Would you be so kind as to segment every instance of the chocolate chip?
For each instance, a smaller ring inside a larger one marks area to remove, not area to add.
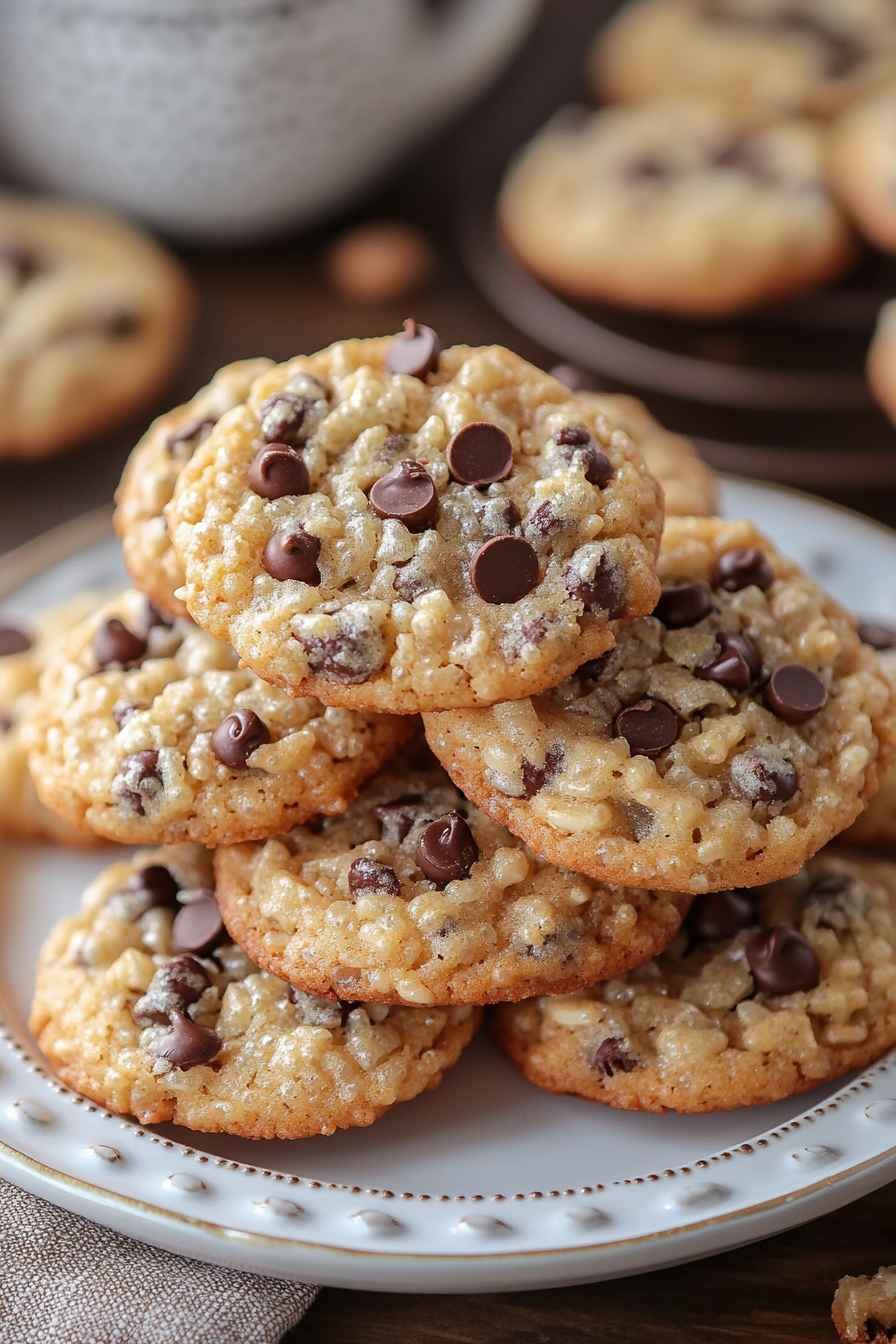
[[[174,621],[147,597],[145,604],[145,610],[143,624],[143,632],[147,637],[150,631],[155,628],[169,630],[173,628]]]
[[[560,447],[562,455],[568,462],[580,461],[587,481],[602,490],[607,486],[613,474],[612,465],[585,425],[580,424],[565,427],[555,433],[552,440]]]
[[[729,938],[756,920],[755,912],[751,901],[745,893],[737,890],[729,890],[702,894],[697,897],[686,920],[686,926],[697,941],[718,942]]]
[[[620,1037],[611,1037],[604,1040],[591,1057],[590,1064],[592,1069],[603,1077],[611,1077],[620,1072],[628,1073],[637,1067],[637,1062],[629,1056],[625,1049],[625,1040]]]
[[[825,903],[839,900],[851,890],[853,884],[851,878],[844,874],[830,874],[813,881],[803,894],[803,901],[808,902],[814,902]]]
[[[409,436],[405,434],[398,433],[388,435],[385,439],[379,454],[382,460],[387,461],[391,460],[400,453],[406,453],[410,441]]]
[[[210,977],[200,962],[190,955],[174,957],[156,972],[145,994],[138,999],[132,1009],[132,1017],[141,1027],[168,1022],[171,1011],[184,1009],[191,1004],[197,1002],[211,983]]]
[[[255,493],[266,499],[277,499],[287,496],[307,495],[310,487],[310,479],[307,467],[301,456],[292,448],[284,444],[272,444],[257,453],[248,470],[248,483]]]
[[[561,743],[554,743],[547,748],[543,766],[536,766],[524,758],[522,765],[522,776],[526,799],[530,799],[542,789],[547,781],[562,770],[566,757],[565,750]]]
[[[798,787],[798,776],[794,765],[773,748],[758,746],[741,753],[733,758],[730,769],[733,791],[753,803],[773,803],[785,802],[794,796]]]
[[[580,366],[567,363],[557,363],[550,370],[550,375],[574,393],[585,391],[595,391],[598,387],[598,382],[594,375]]]
[[[187,1069],[210,1062],[221,1049],[221,1041],[215,1032],[194,1023],[181,1011],[173,1009],[169,1015],[171,1030],[148,1044],[147,1052],[157,1058],[166,1059],[177,1069]]]
[[[92,648],[97,663],[100,669],[117,662],[123,669],[139,665],[147,651],[147,640],[127,628],[121,620],[113,617],[106,620],[98,628],[94,636]]]
[[[176,909],[179,884],[169,869],[161,865],[149,865],[132,874],[126,884],[126,890],[143,898],[145,902],[144,909],[155,908],[163,908]]]
[[[173,944],[181,951],[193,952],[202,955],[213,950],[226,934],[217,901],[213,892],[204,888],[182,893],[180,898],[184,903],[173,921],[171,933]]]
[[[753,644],[742,633],[731,631],[716,632],[715,638],[720,652],[711,662],[695,668],[695,674],[699,679],[709,680],[734,690],[746,690],[755,680],[761,669],[761,659]]]
[[[145,816],[145,804],[157,796],[164,789],[159,767],[159,752],[151,749],[138,752],[124,758],[117,771],[116,780],[121,780],[122,784],[114,788],[113,792],[139,816]]]
[[[611,618],[619,613],[622,603],[622,596],[617,585],[616,576],[606,556],[602,555],[597,563],[590,578],[583,577],[572,566],[566,567],[566,588],[571,597],[582,602],[586,610],[592,611],[606,610]]]
[[[375,806],[372,810],[372,814],[381,824],[383,841],[388,844],[396,845],[401,843],[409,833],[421,811],[425,809],[425,801],[421,794],[411,793],[402,796],[390,803]]]
[[[750,585],[754,585],[765,591],[774,582],[774,574],[765,555],[760,549],[753,547],[732,549],[722,554],[717,561],[713,571],[712,580],[714,586],[730,592],[738,591]]]
[[[475,554],[470,565],[470,578],[476,592],[483,600],[491,604],[516,603],[536,587],[539,581],[538,559],[530,543],[522,538],[511,536],[495,537],[484,544]]]
[[[384,655],[381,637],[362,626],[354,628],[343,628],[339,633],[332,636],[303,636],[301,643],[305,649],[311,671],[347,684],[363,684],[381,667]]]
[[[857,625],[857,632],[861,640],[878,651],[882,651],[896,647],[896,629],[878,622],[859,621]]]
[[[526,520],[526,531],[538,541],[558,534],[564,527],[564,521],[553,502],[549,500],[539,504]]]
[[[403,323],[404,331],[393,338],[386,353],[385,366],[389,373],[410,375],[421,379],[436,369],[441,349],[439,338],[432,329],[407,318]]]
[[[111,710],[111,714],[118,728],[121,729],[132,717],[143,710],[145,707],[137,702],[124,700],[119,700],[114,703]]]
[[[0,714],[0,734],[8,733],[11,729],[13,725],[13,719],[7,714]]]
[[[266,442],[291,447],[298,446],[304,439],[303,428],[306,415],[310,406],[314,404],[311,398],[295,393],[285,391],[272,394],[264,400],[259,408],[259,415],[261,434]]]
[[[485,500],[474,508],[475,515],[486,539],[510,534],[519,527],[521,520],[520,512],[514,500],[507,496]]]
[[[824,708],[827,702],[827,693],[824,683],[817,674],[799,664],[787,664],[776,669],[771,676],[765,690],[766,703],[774,713],[788,723],[801,723],[807,721]]]
[[[599,680],[604,673],[608,671],[614,659],[616,649],[610,649],[598,658],[587,661],[578,668],[576,675],[580,680]]]
[[[424,593],[432,590],[433,584],[418,577],[415,569],[410,567],[411,561],[399,562],[395,565],[396,573],[393,579],[393,589],[402,600],[411,603]]]
[[[448,466],[453,479],[463,484],[483,486],[495,483],[507,477],[513,469],[513,446],[509,435],[497,425],[487,422],[473,422],[459,429],[449,442],[446,452]]]
[[[689,628],[705,618],[713,609],[712,598],[703,584],[685,579],[675,579],[662,587],[660,598],[654,614],[669,629]]]
[[[458,812],[450,812],[429,824],[419,837],[416,847],[416,862],[427,878],[435,882],[443,883],[467,877],[473,865],[479,857],[479,848],[467,823]]]
[[[795,930],[786,926],[777,926],[757,932],[746,944],[746,955],[757,989],[772,995],[784,995],[813,988],[818,983],[820,971],[819,960],[811,945]]]
[[[217,761],[232,769],[244,769],[254,751],[271,740],[270,732],[266,724],[253,710],[239,709],[227,716],[212,733],[210,744]]]
[[[274,533],[265,547],[262,563],[266,571],[278,581],[297,580],[313,586],[319,586],[321,579],[318,562],[322,542],[297,525],[291,525]]]
[[[623,738],[628,742],[632,755],[644,755],[653,760],[677,740],[679,731],[679,721],[673,711],[662,702],[651,698],[645,698],[624,709],[617,715],[614,726],[614,735]]]
[[[401,883],[393,869],[385,864],[368,857],[360,857],[351,864],[348,875],[348,885],[353,898],[370,893],[381,893],[395,898],[401,895]]]
[[[409,459],[403,459],[396,464],[389,473],[377,480],[370,489],[368,497],[373,512],[381,519],[398,519],[411,531],[421,531],[428,527],[435,517],[438,507],[438,498],[434,482],[422,463]]]
[[[32,647],[32,639],[23,631],[14,627],[0,626],[0,658],[24,652]]]
[[[203,441],[215,426],[216,422],[214,419],[191,420],[179,429],[168,435],[167,442],[168,453],[176,453],[181,445],[197,440],[197,445]]]

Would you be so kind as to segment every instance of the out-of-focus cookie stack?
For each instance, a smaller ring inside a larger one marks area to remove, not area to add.
[[[278,366],[259,359],[225,369],[189,404],[158,420],[135,451],[119,492],[117,522],[135,589],[95,609],[53,650],[23,731],[40,797],[70,827],[145,849],[105,871],[44,947],[31,1023],[50,1064],[68,1083],[118,1112],[251,1136],[294,1137],[362,1124],[438,1082],[494,1003],[498,1039],[536,1084],[624,1107],[699,1111],[785,1096],[874,1058],[896,1041],[896,868],[818,851],[858,817],[896,755],[896,692],[852,618],[747,523],[712,518],[712,481],[689,445],[661,429],[632,399],[577,392],[501,347],[442,349],[433,330],[409,321],[398,337],[347,341]],[[664,520],[663,494],[647,459],[684,515]]]

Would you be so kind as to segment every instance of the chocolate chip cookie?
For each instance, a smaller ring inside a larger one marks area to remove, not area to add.
[[[125,562],[135,586],[150,597],[160,609],[172,615],[187,616],[185,605],[174,595],[185,579],[170,543],[164,511],[172,496],[178,475],[199,444],[204,440],[223,413],[245,400],[254,379],[272,367],[273,361],[264,357],[235,362],[220,369],[208,384],[189,401],[157,418],[132,452],[116,495],[115,528],[121,538]]]
[[[0,457],[39,458],[109,429],[138,410],[166,381],[183,349],[192,306],[189,282],[176,260],[132,226],[101,212],[61,203],[3,195],[0,199]]]
[[[856,254],[852,230],[825,182],[823,131],[806,119],[754,128],[719,109],[699,103],[660,102],[631,107],[610,107],[591,114],[572,110],[553,119],[511,166],[499,198],[498,215],[506,240],[525,265],[549,284],[578,297],[685,316],[709,318],[735,314],[824,282],[843,272]]]
[[[874,649],[860,640],[852,618],[748,523],[706,519],[669,519],[658,566],[664,589],[656,610],[621,631],[615,649],[544,695],[491,709],[425,715],[428,742],[466,796],[546,857],[604,881],[696,892],[763,883],[794,874],[803,862],[854,820],[887,772],[896,751],[896,697]]]
[[[0,619],[0,833],[26,840],[47,840],[80,848],[98,843],[96,837],[69,826],[41,804],[29,772],[23,726],[34,704],[40,676],[68,631],[85,618],[101,599],[96,595],[86,594],[38,615],[23,623]]]
[[[438,768],[420,768],[399,760],[373,779],[341,818],[297,829],[274,841],[219,849],[215,861],[220,908],[231,934],[263,966],[309,992],[389,1003],[488,1003],[581,986],[639,962],[669,943],[690,903],[688,896],[613,888],[551,866],[468,803]]]
[[[259,676],[296,694],[315,694],[327,704],[404,713],[431,708],[493,703],[554,684],[583,660],[609,649],[620,626],[652,606],[657,592],[654,565],[662,519],[661,494],[627,434],[562,384],[501,347],[440,349],[435,332],[409,321],[397,337],[340,342],[322,353],[283,364],[255,382],[249,400],[224,416],[181,473],[168,514],[173,543],[187,574],[183,598],[194,619],[218,638],[227,639]]]
[[[183,618],[164,618],[141,593],[129,592],[109,603],[74,630],[44,672],[38,697],[25,728],[31,770],[43,802],[70,825],[125,843],[196,841],[212,845],[275,834],[292,822],[343,810],[362,784],[409,737],[412,720],[323,707],[314,697],[293,698],[239,667],[235,652]]]
[[[832,1305],[832,1319],[843,1344],[886,1344],[896,1338],[896,1266],[881,1266],[875,1275],[867,1276],[845,1276],[839,1281]]]
[[[626,5],[596,39],[590,58],[592,83],[599,96],[630,103],[672,96],[702,97],[761,119],[801,112],[823,117],[831,116],[868,89],[893,79],[896,68],[896,14],[886,0],[711,0],[640,0]]]
[[[796,877],[763,888],[712,893],[697,897],[684,926],[664,954],[582,993],[500,1007],[494,1025],[499,1042],[532,1082],[550,1091],[574,1094],[622,1109],[695,1113],[761,1104],[799,1093],[873,1062],[896,1042],[896,866],[824,853],[811,860]]]
[[[195,845],[139,853],[106,869],[85,893],[81,913],[59,921],[42,950],[29,1026],[53,1069],[67,1085],[118,1114],[131,1114],[144,1124],[172,1121],[197,1131],[222,1132],[250,1138],[299,1138],[372,1123],[394,1105],[437,1085],[473,1035],[481,1015],[471,1007],[418,1009],[322,999],[304,993],[262,971],[228,938],[214,899],[210,856]]]

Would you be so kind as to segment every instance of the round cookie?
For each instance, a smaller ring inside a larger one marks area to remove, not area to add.
[[[735,314],[827,281],[842,272],[856,254],[847,218],[824,182],[823,132],[812,122],[794,120],[756,129],[709,105],[670,102],[609,108],[590,114],[558,115],[534,139],[509,170],[498,201],[498,216],[506,239],[524,264],[549,284],[578,297],[689,317],[714,318]]]
[[[390,1003],[484,1003],[508,1000],[585,985],[639,962],[669,943],[690,903],[687,896],[608,887],[551,866],[467,803],[441,771],[398,761],[369,783],[342,817],[263,843],[218,849],[215,860],[220,907],[230,933],[261,965],[309,992]]]
[[[890,300],[881,307],[868,352],[866,363],[866,372],[873,394],[890,420],[896,423],[896,300]]]
[[[886,93],[848,108],[832,128],[829,145],[829,171],[833,186],[865,237],[885,251],[896,254],[896,198],[893,193],[896,182],[896,94]]]
[[[116,494],[115,528],[120,537],[126,566],[135,586],[164,611],[173,615],[187,616],[185,605],[174,595],[185,579],[171,545],[163,510],[171,498],[182,467],[224,412],[244,401],[254,380],[273,366],[272,359],[256,358],[225,365],[190,401],[158,417],[132,451]]]
[[[831,1316],[842,1344],[884,1344],[896,1337],[896,1266],[881,1266],[875,1275],[869,1276],[844,1276],[839,1281],[832,1305]]]
[[[182,595],[194,619],[218,638],[226,638],[259,676],[296,694],[315,694],[328,704],[396,712],[492,703],[553,684],[582,660],[611,647],[616,629],[656,601],[654,564],[663,514],[660,493],[627,434],[556,380],[501,347],[440,349],[434,332],[410,322],[398,337],[340,342],[323,352],[283,364],[255,382],[248,402],[224,416],[181,473],[167,518],[187,580]]]
[[[85,892],[81,912],[58,923],[41,952],[29,1025],[52,1068],[70,1087],[118,1114],[131,1114],[144,1124],[171,1121],[202,1132],[224,1132],[249,1138],[299,1138],[372,1123],[391,1107],[437,1085],[473,1035],[481,1016],[475,1008],[393,1008],[319,999],[297,991],[258,968],[228,938],[215,909],[210,857],[196,845],[137,853],[105,870]]]
[[[343,810],[362,784],[409,736],[414,724],[402,718],[326,708],[312,697],[293,698],[239,667],[235,652],[183,618],[163,619],[142,594],[131,591],[120,596],[83,621],[49,663],[25,729],[30,768],[43,802],[68,824],[125,843],[197,841],[210,846],[275,834],[291,823]]]
[[[85,594],[29,619],[27,625],[0,620],[0,833],[20,839],[48,841],[79,847],[90,847],[98,843],[97,838],[70,827],[41,804],[28,769],[24,725],[33,707],[40,677],[68,630],[83,620],[100,600],[96,594]]]
[[[487,709],[424,716],[428,742],[465,794],[543,856],[604,881],[695,892],[760,884],[788,876],[856,817],[888,771],[896,750],[896,696],[873,649],[859,640],[853,619],[747,522],[673,518],[668,520],[658,567],[664,592],[654,615],[637,620],[620,633],[615,650],[543,696]]]
[[[891,864],[825,854],[809,862],[795,878],[750,892],[713,893],[696,899],[685,927],[664,953],[625,974],[578,994],[500,1007],[495,1018],[496,1038],[529,1080],[550,1091],[574,1094],[621,1109],[697,1113],[762,1104],[802,1092],[874,1061],[896,1042],[896,868]]]
[[[175,259],[131,225],[101,212],[55,202],[0,194],[0,457],[39,458],[109,429],[135,412],[158,391],[172,372],[183,349],[193,306],[188,279]]]
[[[864,91],[892,78],[896,70],[896,15],[887,0],[718,0],[639,0],[625,5],[595,40],[589,59],[592,85],[600,98],[631,103],[680,96],[705,98],[760,119],[803,113],[824,117],[833,115]]]

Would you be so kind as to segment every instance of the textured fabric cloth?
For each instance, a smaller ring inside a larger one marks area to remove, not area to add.
[[[67,1212],[0,1180],[0,1339],[3,1344],[276,1344],[287,1330],[299,1321],[316,1296],[316,1287],[213,1266],[145,1245]]]

